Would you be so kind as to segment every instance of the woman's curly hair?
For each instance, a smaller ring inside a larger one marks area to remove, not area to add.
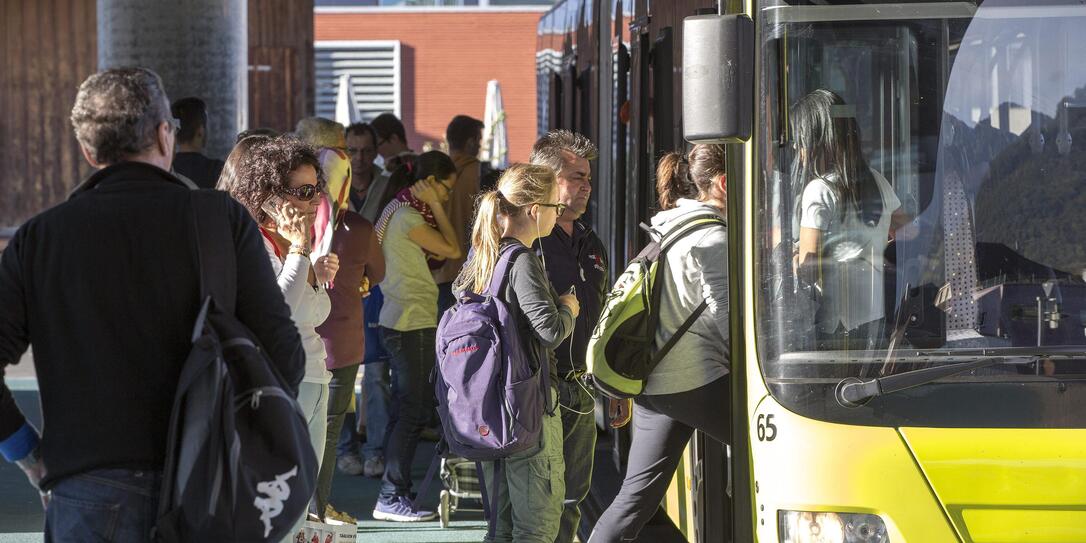
[[[232,196],[246,207],[251,215],[258,224],[263,224],[267,219],[266,213],[261,209],[261,205],[274,194],[284,194],[283,189],[289,186],[289,175],[300,167],[307,165],[312,166],[316,171],[319,189],[324,190],[326,181],[318,156],[314,148],[292,136],[284,135],[256,144],[238,162],[235,180],[229,192]]]

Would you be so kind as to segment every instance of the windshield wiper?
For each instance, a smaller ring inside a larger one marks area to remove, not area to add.
[[[1010,356],[995,356],[972,361],[955,363],[908,371],[899,374],[867,379],[848,377],[839,382],[835,391],[836,400],[841,406],[850,408],[862,406],[873,398],[915,387],[972,370],[984,368],[1004,363],[1008,358],[1020,360],[1016,364],[1026,364],[1047,358],[1067,355],[1058,351],[1049,353],[1024,353]]]

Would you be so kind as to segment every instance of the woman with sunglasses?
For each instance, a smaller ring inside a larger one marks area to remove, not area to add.
[[[558,202],[558,188],[553,170],[546,166],[519,164],[511,167],[499,179],[497,189],[483,195],[479,201],[471,239],[472,254],[454,284],[454,291],[486,292],[491,284],[493,272],[507,251],[520,249],[508,267],[508,276],[503,291],[495,294],[507,304],[515,318],[523,346],[534,366],[549,373],[549,397],[543,413],[541,441],[539,445],[504,459],[500,478],[495,482],[493,462],[484,462],[485,478],[499,500],[495,513],[493,542],[553,543],[558,534],[565,493],[565,465],[563,453],[563,426],[558,407],[556,348],[571,334],[581,307],[574,293],[559,296],[547,278],[544,264],[531,248],[539,238],[550,234],[564,205]]]
[[[298,402],[308,423],[311,440],[318,461],[322,458],[326,438],[329,373],[326,368],[326,352],[324,344],[316,329],[330,314],[330,299],[323,286],[333,282],[339,266],[338,256],[331,253],[311,262],[310,255],[312,227],[324,181],[320,163],[314,150],[299,140],[288,136],[281,136],[251,147],[246,156],[240,158],[235,178],[230,190],[231,195],[245,206],[260,227],[273,269],[299,332],[306,355],[305,377],[299,387]],[[299,519],[292,533],[297,533],[304,522],[304,517]]]
[[[376,227],[386,265],[386,274],[380,288],[384,298],[379,315],[380,330],[390,361],[393,394],[385,450],[385,472],[379,498],[373,513],[374,519],[401,522],[430,520],[437,516],[432,512],[415,510],[411,493],[412,483],[410,470],[421,431],[434,417],[436,401],[429,377],[436,361],[434,348],[437,323],[438,290],[431,271],[447,258],[458,258],[461,253],[459,241],[442,205],[447,200],[456,181],[456,168],[449,156],[437,151],[431,151],[418,156],[410,167],[404,166],[393,173],[388,186],[401,188],[381,214]]]

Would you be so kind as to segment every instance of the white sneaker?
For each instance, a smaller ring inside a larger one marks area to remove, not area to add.
[[[349,475],[361,475],[364,471],[364,467],[361,459],[359,455],[351,453],[342,456],[337,459],[337,468],[343,473]]]
[[[373,458],[366,459],[363,468],[362,472],[365,477],[375,478],[379,478],[383,477],[385,470],[385,463],[383,457],[371,457]]]
[[[412,500],[402,496],[394,499],[392,503],[386,504],[378,500],[373,513],[373,518],[377,520],[381,520],[397,522],[418,522],[431,521],[438,517],[436,512],[424,511],[415,510]]]

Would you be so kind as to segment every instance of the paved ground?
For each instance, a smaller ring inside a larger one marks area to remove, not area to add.
[[[388,542],[421,543],[474,542],[481,541],[485,533],[485,524],[480,513],[461,512],[453,516],[453,524],[448,528],[443,530],[438,522],[403,525],[369,520],[378,491],[379,481],[358,476],[347,476],[337,473],[333,483],[332,502],[335,507],[361,519],[358,541],[380,543]],[[0,461],[0,543],[42,542],[43,514],[37,494],[27,483],[21,471],[15,465]],[[31,420],[40,427],[40,412],[36,393],[28,379],[8,379],[13,388],[16,400]],[[433,449],[433,443],[421,442],[414,465],[415,479],[420,482],[429,464]],[[424,508],[436,506],[440,483],[435,481],[431,492],[420,502]]]

